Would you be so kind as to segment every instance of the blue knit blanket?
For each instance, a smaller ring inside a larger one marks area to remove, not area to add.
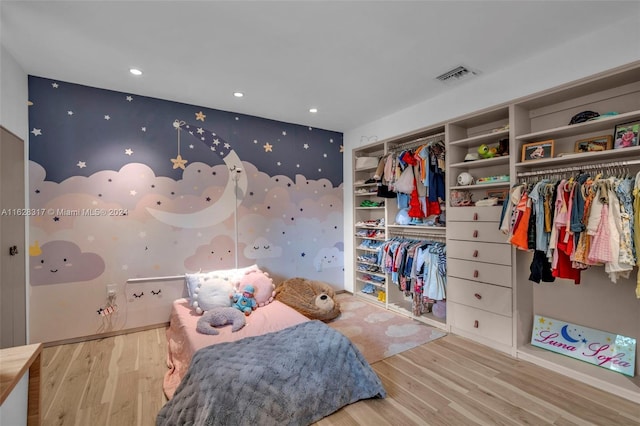
[[[356,347],[345,336],[318,320],[306,322],[275,332],[227,343],[221,343],[200,349],[194,354],[189,368],[171,400],[160,410],[156,421],[156,425],[307,425],[317,421],[346,405],[360,400],[375,397],[385,397],[386,393],[378,377]]]

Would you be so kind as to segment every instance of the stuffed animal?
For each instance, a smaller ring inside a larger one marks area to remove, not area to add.
[[[483,144],[479,146],[477,150],[480,157],[480,158],[485,159],[492,158],[497,155],[497,148],[495,147],[491,147],[486,144]]]
[[[250,315],[252,311],[257,308],[257,303],[254,297],[254,293],[255,291],[253,285],[246,285],[243,289],[242,293],[235,294],[233,297],[233,302],[232,306],[237,309],[238,309],[246,315]]]
[[[307,317],[311,319],[315,319],[327,322],[334,319],[340,315],[340,307],[338,302],[335,298],[335,292],[331,286],[323,282],[310,280],[303,278],[298,277],[284,280],[276,289],[276,294],[275,299],[291,307]]]
[[[198,320],[196,329],[199,333],[211,335],[218,335],[219,331],[214,327],[218,327],[230,324],[232,325],[232,332],[236,332],[245,326],[246,322],[244,314],[234,307],[219,307],[206,311]]]

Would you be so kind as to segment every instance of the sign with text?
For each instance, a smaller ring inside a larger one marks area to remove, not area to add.
[[[534,319],[531,344],[538,347],[567,356],[614,371],[634,377],[635,361],[636,339],[589,328],[542,316],[535,315]]]

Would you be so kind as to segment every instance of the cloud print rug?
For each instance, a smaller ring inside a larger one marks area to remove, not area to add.
[[[336,295],[341,307],[341,315],[327,324],[340,332],[350,339],[361,352],[367,361],[373,363],[436,339],[445,336],[446,332],[393,312],[376,306],[347,293]]]

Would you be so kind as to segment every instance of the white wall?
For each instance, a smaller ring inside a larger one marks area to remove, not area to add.
[[[354,290],[353,275],[353,237],[352,156],[352,150],[376,140],[380,141],[439,123],[492,106],[504,103],[635,61],[640,60],[640,15],[629,17],[593,32],[588,36],[559,45],[555,48],[491,75],[482,75],[443,94],[344,133],[344,193],[345,290],[350,291]]]
[[[28,96],[28,80],[27,75],[10,53],[6,50],[4,46],[0,44],[0,124],[25,141],[28,141],[28,108],[27,104]]]

